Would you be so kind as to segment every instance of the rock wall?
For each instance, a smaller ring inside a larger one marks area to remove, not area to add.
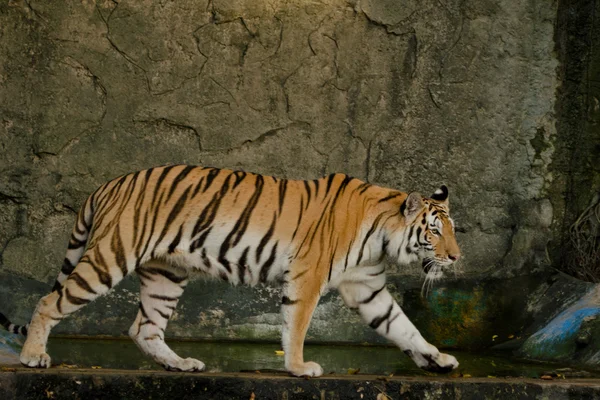
[[[31,0],[0,3],[0,304],[14,319],[27,319],[39,295],[49,289],[59,269],[76,210],[90,192],[107,179],[129,171],[167,163],[188,163],[234,168],[291,178],[315,178],[337,170],[374,183],[429,194],[442,183],[449,185],[452,209],[464,258],[460,269],[468,274],[494,273],[507,278],[547,263],[546,246],[557,218],[548,189],[554,179],[549,168],[556,154],[555,97],[558,84],[554,37],[557,4],[551,0],[464,1],[444,0],[286,1],[248,0],[226,1],[92,1],[53,3]],[[183,319],[197,319],[205,325],[182,336],[274,338],[276,332],[278,296],[263,288],[258,292],[232,290],[199,282],[188,288],[190,298],[202,298],[206,290],[224,294],[230,305],[202,311],[201,304],[182,305]],[[118,334],[126,330],[136,311],[107,311],[106,306],[120,297],[136,304],[135,282],[127,282],[124,288],[98,306],[73,317],[71,324],[60,324],[56,332]],[[325,323],[340,312],[341,300],[333,294],[319,308],[316,318]],[[226,319],[246,328],[238,332],[211,330],[212,323]],[[373,336],[349,313],[346,320],[356,325],[348,341]],[[397,269],[397,278],[420,273],[418,268]],[[226,314],[238,304],[253,304],[245,313]],[[82,329],[83,321],[94,321],[93,328]],[[337,329],[324,325],[324,332]]]

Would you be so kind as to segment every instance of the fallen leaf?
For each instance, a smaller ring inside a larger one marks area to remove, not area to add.
[[[379,393],[376,398],[376,400],[391,400],[387,395],[383,393]]]
[[[462,377],[465,378],[470,378],[473,376],[469,374],[463,374]]]
[[[496,341],[494,340],[499,336],[497,335],[493,335],[492,337],[492,341]]]
[[[489,375],[486,377],[491,378],[496,378],[496,376]]]
[[[514,335],[512,335],[512,334],[508,336],[508,339],[512,339],[516,336]]]
[[[275,353],[276,355],[281,356],[285,354],[283,350],[276,350]]]
[[[102,367],[100,366],[93,366],[90,368],[95,369],[102,369]]]
[[[45,393],[47,398],[49,399],[53,399],[54,397],[54,392],[49,390],[49,387],[45,389]]]
[[[250,399],[248,400],[255,400],[256,397],[253,391],[250,396]]]
[[[544,380],[553,380],[553,377],[549,375],[542,375],[540,378]]]
[[[357,374],[360,370],[360,368],[356,369],[350,368],[348,368],[348,374],[352,375]]]
[[[15,372],[16,370],[16,368],[8,367],[0,367],[0,370],[4,372]]]

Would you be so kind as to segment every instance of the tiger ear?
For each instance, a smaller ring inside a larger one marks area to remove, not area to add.
[[[424,206],[423,199],[419,193],[415,192],[411,192],[401,206],[401,211],[404,215],[407,221],[411,221],[417,216]]]
[[[438,189],[437,189],[431,197],[431,199],[445,204],[447,205],[448,203],[448,193],[449,195],[448,188],[444,185],[443,185]]]

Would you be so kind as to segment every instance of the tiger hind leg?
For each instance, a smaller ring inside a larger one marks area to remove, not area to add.
[[[130,336],[144,354],[148,355],[167,370],[176,371],[204,371],[205,365],[201,361],[191,358],[184,359],[179,356],[165,343],[164,336],[167,324],[175,309],[179,299],[188,282],[188,272],[181,268],[176,268],[164,263],[156,261],[151,261],[136,269],[140,282],[140,301],[138,314],[129,331]]]
[[[308,274],[300,274],[285,285],[283,290],[282,307],[283,322],[282,333],[282,346],[285,353],[285,367],[292,375],[299,376],[318,377],[323,374],[323,369],[318,363],[311,361],[304,361],[304,341],[311,319],[320,297],[320,290],[319,281],[307,273]]]
[[[20,360],[23,365],[30,367],[42,367],[49,368],[51,364],[51,358],[46,352],[47,341],[52,328],[68,315],[80,309],[108,291],[122,280],[124,271],[126,276],[126,267],[121,268],[117,266],[110,268],[102,262],[93,262],[89,255],[94,251],[88,250],[81,260],[60,286],[56,287],[54,291],[41,299],[37,305],[28,328],[27,337],[20,355]]]

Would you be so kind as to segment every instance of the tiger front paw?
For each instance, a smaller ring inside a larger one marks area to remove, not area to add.
[[[27,352],[23,350],[20,355],[20,362],[25,366],[33,368],[49,368],[51,365],[51,358],[47,353],[43,352],[39,353]]]
[[[411,357],[420,368],[429,372],[442,373],[447,373],[455,369],[459,366],[459,363],[454,356],[437,351],[430,353],[419,353],[408,350],[404,352]]]
[[[184,359],[180,359],[170,364],[164,365],[164,367],[167,371],[188,372],[201,372],[205,370],[205,364],[197,359],[191,358]]]
[[[314,362],[309,361],[304,363],[293,366],[287,370],[293,375],[300,377],[304,376],[311,377],[318,377],[323,375],[323,371],[322,367],[318,364]]]

